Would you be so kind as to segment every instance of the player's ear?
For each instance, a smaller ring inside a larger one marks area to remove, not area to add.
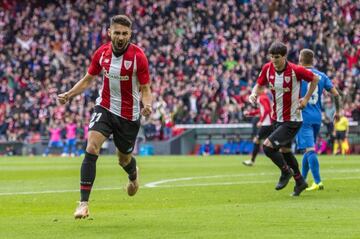
[[[110,26],[107,31],[108,38],[109,37],[111,37],[111,33]]]

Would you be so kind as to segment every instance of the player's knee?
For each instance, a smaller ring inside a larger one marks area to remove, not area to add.
[[[267,146],[268,147],[273,148],[273,146],[270,140],[268,139],[267,139],[263,142],[263,146]]]
[[[287,153],[292,152],[291,149],[292,148],[286,148],[282,147],[281,149],[280,147],[280,152],[283,153]]]
[[[118,154],[118,161],[119,165],[123,167],[129,164],[131,160],[132,156],[132,154],[123,154],[118,151],[117,156]]]
[[[315,153],[315,148],[314,147],[310,147],[305,149],[305,153],[311,152],[314,151]]]
[[[91,154],[96,155],[98,155],[100,151],[100,146],[99,148],[96,144],[90,143],[89,143],[86,148],[86,151]]]
[[[276,151],[277,150],[264,144],[263,145],[263,150],[266,156],[271,158],[271,157]]]

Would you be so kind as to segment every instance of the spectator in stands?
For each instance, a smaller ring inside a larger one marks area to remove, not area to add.
[[[160,137],[160,132],[157,132],[155,121],[150,118],[147,120],[146,120],[143,126],[144,130],[144,132],[146,140],[154,140]]]

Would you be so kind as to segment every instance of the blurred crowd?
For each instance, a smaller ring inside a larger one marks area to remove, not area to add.
[[[5,0],[0,2],[0,141],[29,141],[48,136],[49,124],[63,125],[66,118],[74,119],[83,127],[89,122],[102,77],[83,94],[73,99],[68,105],[62,106],[57,103],[56,95],[69,89],[85,74],[93,52],[102,44],[108,41],[107,32],[110,17],[117,14],[127,14],[134,21],[133,42],[144,49],[149,61],[154,99],[153,106],[154,114],[144,122],[144,133],[147,138],[164,139],[171,137],[173,124],[237,123],[248,120],[242,113],[248,109],[247,98],[263,64],[268,61],[267,49],[274,39],[284,41],[289,47],[288,59],[296,64],[299,51],[303,48],[312,48],[316,54],[316,67],[330,76],[343,97],[342,107],[350,120],[360,121],[360,2],[348,0],[328,1],[265,0],[191,1],[181,0],[177,1],[123,0],[96,1],[78,0],[39,1],[33,0],[25,1]],[[330,95],[323,98],[325,110],[331,111],[334,107]]]

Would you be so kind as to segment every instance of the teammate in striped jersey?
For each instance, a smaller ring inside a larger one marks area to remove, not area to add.
[[[117,149],[117,153],[120,166],[128,173],[129,182],[126,189],[129,196],[133,196],[137,191],[139,186],[138,181],[138,171],[135,159],[132,155],[132,153],[140,125],[140,114],[148,117],[152,111],[152,101],[148,63],[147,59],[143,51],[139,47],[134,44],[130,43],[132,22],[126,15],[118,15],[111,18],[110,28],[108,30],[108,35],[112,41],[101,46],[94,54],[86,75],[69,91],[58,95],[58,99],[61,104],[65,104],[69,99],[81,93],[90,86],[98,74],[103,70],[103,82],[89,126],[88,141],[85,156],[81,168],[81,173],[80,190],[81,196],[80,203],[74,214],[75,218],[84,218],[89,215],[88,204],[89,197],[95,178],[96,168],[96,164],[102,144],[112,134]],[[140,97],[144,107],[140,110]]]
[[[264,65],[251,94],[248,99],[252,103],[256,102],[258,95],[262,92],[264,87],[268,85],[271,91],[273,98],[272,118],[275,123],[273,132],[266,139],[263,144],[263,148],[266,155],[278,166],[281,171],[281,175],[275,189],[280,190],[284,188],[288,183],[293,175],[296,182],[292,196],[299,196],[302,191],[308,186],[306,182],[303,178],[300,172],[298,163],[294,155],[291,150],[291,145],[293,140],[301,126],[302,122],[302,116],[300,110],[306,106],[317,85],[319,78],[310,71],[301,66],[286,61],[287,49],[286,45],[280,42],[274,42],[269,49],[271,61]],[[308,91],[304,97],[300,99],[300,92],[301,80],[311,82]]]
[[[252,155],[250,160],[246,160],[242,162],[246,166],[252,166],[255,164],[255,160],[258,153],[260,149],[260,145],[261,141],[265,139],[271,134],[273,130],[273,126],[271,120],[270,113],[271,115],[271,102],[266,92],[264,90],[259,96],[257,100],[258,106],[259,104],[259,109],[254,110],[249,112],[248,113],[249,116],[260,115],[259,121],[257,122],[256,127],[258,128],[257,133],[257,135],[253,138],[254,148],[252,152]]]

